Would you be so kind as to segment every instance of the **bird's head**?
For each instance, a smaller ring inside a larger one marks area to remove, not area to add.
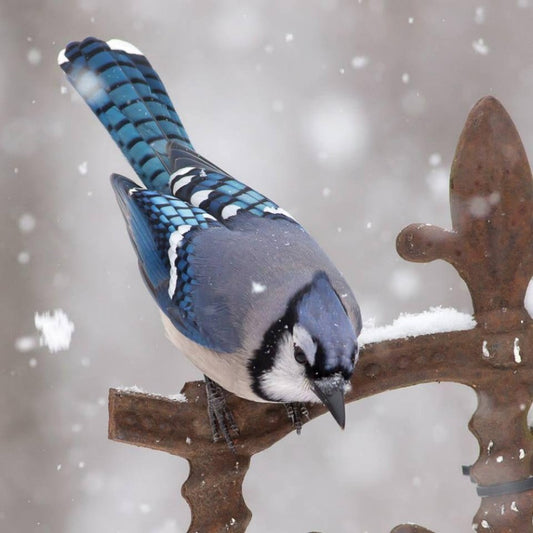
[[[266,400],[285,402],[322,402],[329,410],[340,426],[344,427],[345,419],[344,394],[348,387],[358,356],[357,332],[342,303],[325,273],[318,273],[309,284],[304,287],[293,296],[289,303],[286,314],[275,323],[266,334],[261,349],[256,352],[251,368],[256,392]]]

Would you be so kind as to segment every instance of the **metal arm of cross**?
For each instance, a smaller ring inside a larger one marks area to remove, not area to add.
[[[472,298],[477,327],[471,330],[434,334],[375,343],[364,347],[346,401],[350,402],[389,390],[429,382],[451,381],[471,386],[478,396],[478,407],[468,426],[479,442],[480,456],[468,472],[483,499],[473,522],[478,531],[523,533],[531,530],[533,513],[533,438],[527,423],[533,385],[533,323],[524,307],[525,290],[533,274],[533,182],[526,154],[512,120],[496,98],[486,97],[479,101],[470,112],[458,144],[451,172],[450,197],[453,230],[446,230],[426,224],[414,224],[402,230],[397,240],[398,253],[407,260],[421,262],[442,259],[452,264],[466,283]],[[183,390],[188,402],[180,403],[166,398],[111,389],[109,397],[109,439],[164,451],[186,458],[190,465],[190,474],[181,491],[191,507],[192,520],[189,532],[244,532],[252,516],[242,497],[242,483],[253,455],[271,446],[292,430],[282,405],[249,402],[228,394],[228,401],[240,430],[235,455],[222,443],[212,444],[203,382],[187,383]],[[432,533],[420,526],[404,524],[395,528],[393,533]],[[309,406],[310,420],[326,412],[322,405]]]

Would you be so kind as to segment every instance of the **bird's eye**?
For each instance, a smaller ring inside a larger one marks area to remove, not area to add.
[[[294,345],[294,356],[297,362],[301,364],[303,364],[307,362],[307,358],[304,351],[303,351],[301,347]]]

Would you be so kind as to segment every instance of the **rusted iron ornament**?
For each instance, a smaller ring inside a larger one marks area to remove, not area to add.
[[[483,498],[473,521],[474,530],[504,533],[523,533],[533,531],[532,435],[527,423],[533,383],[533,323],[524,306],[525,291],[533,274],[533,183],[527,157],[514,124],[501,104],[494,97],[484,97],[471,110],[458,143],[451,171],[450,188],[452,231],[425,224],[413,224],[404,229],[397,238],[397,251],[407,261],[424,262],[442,259],[452,264],[467,285],[471,295],[477,325],[474,329],[385,341],[364,346],[345,401],[350,402],[389,390],[429,382],[449,381],[471,386],[477,394],[478,406],[468,426],[479,442],[480,456],[468,472]],[[242,497],[242,484],[253,455],[269,447],[293,430],[282,405],[250,402],[228,394],[228,403],[234,414],[240,433],[234,455],[223,443],[212,443],[203,382],[190,382],[182,390],[188,401],[181,403],[163,397],[111,389],[109,396],[109,439],[164,451],[188,459],[190,474],[181,491],[191,508],[192,518],[189,533],[244,532],[252,516]],[[406,524],[395,527],[393,533],[432,533],[420,526]],[[322,405],[308,407],[310,420],[326,412]]]

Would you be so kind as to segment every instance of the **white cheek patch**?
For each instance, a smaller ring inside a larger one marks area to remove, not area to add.
[[[309,381],[306,376],[304,366],[296,361],[294,357],[293,339],[289,332],[280,341],[274,364],[271,369],[263,374],[260,378],[260,387],[265,397],[271,401],[292,402],[312,402],[316,403],[321,402],[311,388]]]
[[[310,365],[313,366],[315,361],[317,346],[309,333],[304,327],[297,323],[293,328],[293,338],[294,344],[302,349]]]
[[[168,254],[170,266],[170,277],[168,291],[169,296],[172,300],[176,290],[177,280],[177,270],[175,265],[177,257],[178,249],[181,245],[184,235],[193,227],[189,225],[181,225],[176,231],[172,233],[169,239],[169,245]]]

